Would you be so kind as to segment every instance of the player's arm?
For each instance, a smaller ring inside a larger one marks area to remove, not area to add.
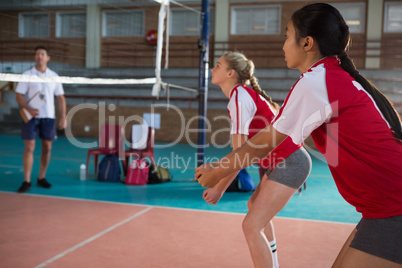
[[[202,186],[207,187],[213,187],[219,182],[220,178],[225,177],[235,171],[238,171],[253,164],[258,162],[265,157],[288,136],[277,131],[271,124],[256,134],[253,138],[250,139],[241,146],[218,161],[213,163],[207,163],[196,168],[196,172],[195,177]]]
[[[232,152],[233,151],[240,147],[248,140],[248,136],[243,134],[233,134],[232,137],[233,148]],[[220,188],[222,191],[226,191],[226,189],[227,189],[238,174],[239,171],[237,171],[233,173],[222,179],[218,184],[220,184]]]
[[[223,178],[212,188],[206,189],[203,194],[203,197],[206,202],[210,204],[217,204],[220,199],[223,195],[224,193],[236,177],[237,176],[239,171],[237,171]],[[232,136],[233,150],[235,150],[247,141],[248,137],[247,135],[241,134],[233,134]]]

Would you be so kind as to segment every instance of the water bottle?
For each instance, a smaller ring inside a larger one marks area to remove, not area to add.
[[[83,181],[86,179],[86,166],[85,164],[81,164],[80,169],[80,180]]]

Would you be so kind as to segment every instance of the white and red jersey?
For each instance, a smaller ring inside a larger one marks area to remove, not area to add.
[[[363,218],[385,218],[402,214],[402,142],[394,136],[393,132],[372,98],[347,72],[343,70],[335,57],[326,57],[315,64],[296,82],[273,122],[274,129],[291,137],[295,143],[300,143],[311,134],[317,148],[325,156],[333,177],[340,193],[346,201],[355,206],[357,211],[362,213]]]
[[[227,107],[231,122],[231,134],[241,134],[246,135],[250,138],[252,137],[262,129],[269,125],[275,116],[275,110],[265,99],[252,89],[244,85],[237,85],[230,91],[230,99]],[[272,168],[298,149],[302,145],[295,145],[290,138],[287,138],[265,158],[259,163],[266,168]]]

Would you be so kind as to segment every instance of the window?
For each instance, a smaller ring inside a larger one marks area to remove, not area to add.
[[[103,25],[102,36],[108,37],[129,36],[144,36],[144,12],[141,10],[125,10],[123,11],[119,10],[117,11],[103,11]]]
[[[337,8],[343,17],[349,27],[350,34],[351,33],[364,33],[365,31],[365,16],[366,10],[365,3],[343,3],[341,4],[331,4],[336,8]]]
[[[170,10],[170,26],[169,30],[171,36],[199,36],[201,32],[202,25],[201,24],[201,13],[193,10],[175,8]],[[214,10],[211,7],[209,15],[210,25],[209,27],[210,31],[210,36],[213,32],[214,26]],[[201,9],[196,9],[199,11]]]
[[[45,38],[49,37],[49,13],[19,13],[19,37],[30,38]]]
[[[231,14],[231,35],[247,35],[270,34],[280,34],[281,8],[281,6],[277,5],[272,5],[268,6],[238,7],[232,7]]]
[[[56,37],[66,37],[70,38],[81,37],[86,37],[86,12],[60,12],[56,14]]]
[[[402,2],[386,2],[385,5],[385,13],[384,20],[385,18],[384,28],[384,32],[389,33],[402,33]]]

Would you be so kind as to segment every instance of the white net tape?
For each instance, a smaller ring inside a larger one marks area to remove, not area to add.
[[[173,0],[153,0],[161,4],[158,17],[157,46],[155,65],[155,77],[138,79],[125,79],[103,78],[70,77],[66,76],[48,77],[44,77],[33,75],[28,75],[9,73],[0,73],[0,81],[17,82],[55,83],[70,84],[101,84],[116,85],[139,84],[153,84],[151,96],[159,97],[159,93],[161,89],[167,90],[167,88],[172,87],[192,92],[197,93],[199,89],[190,88],[167,83],[162,80],[161,73],[161,67],[163,43],[164,31],[166,31],[165,57],[165,64],[164,68],[168,69],[169,45],[169,14],[170,2],[197,13],[200,13],[200,11],[184,5]]]
[[[50,83],[54,82],[66,84],[152,84],[156,83],[157,79],[155,78],[133,79],[123,79],[101,78],[96,78],[74,77],[59,76],[55,77],[42,77],[34,75],[13,74],[5,73],[0,73],[0,81],[21,82],[31,82]]]

